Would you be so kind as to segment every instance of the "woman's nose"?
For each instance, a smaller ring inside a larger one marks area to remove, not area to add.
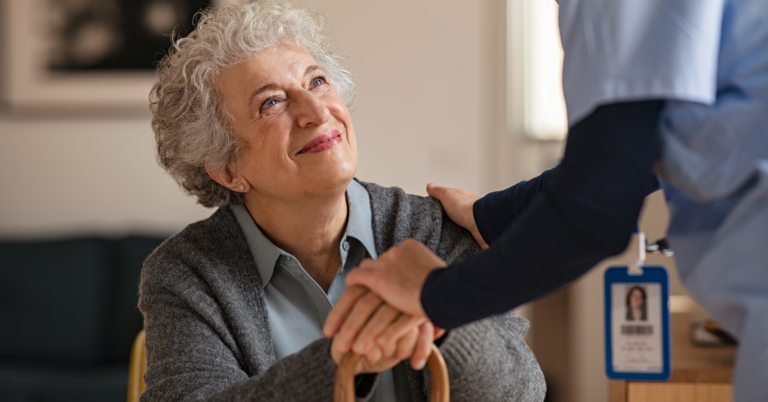
[[[295,111],[298,127],[308,127],[314,125],[321,125],[327,122],[330,118],[330,112],[327,106],[315,95],[307,91],[303,91],[296,96],[293,104]]]

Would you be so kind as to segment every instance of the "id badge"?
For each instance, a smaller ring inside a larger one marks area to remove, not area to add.
[[[611,267],[605,273],[605,314],[606,364],[607,376],[612,379],[643,380],[668,380],[671,373],[671,359],[668,273],[664,267],[642,267],[642,275],[631,275],[626,267]]]

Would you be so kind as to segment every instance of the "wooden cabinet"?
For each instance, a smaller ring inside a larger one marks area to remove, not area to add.
[[[690,343],[690,315],[686,313],[672,314],[672,376],[668,382],[609,381],[609,402],[732,402],[732,385],[733,363],[736,347],[697,347]]]

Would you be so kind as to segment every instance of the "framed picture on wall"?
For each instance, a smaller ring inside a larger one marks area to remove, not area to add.
[[[201,9],[223,3],[227,0],[2,0],[2,41],[2,101],[7,108],[14,109],[140,109],[147,110],[149,92],[155,79],[154,66],[169,50],[171,31],[185,36],[192,28],[193,16]]]

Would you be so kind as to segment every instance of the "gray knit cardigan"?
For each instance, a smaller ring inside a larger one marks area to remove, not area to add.
[[[276,361],[262,286],[249,246],[233,214],[227,207],[218,210],[208,219],[192,224],[166,241],[146,260],[141,274],[139,307],[145,319],[148,370],[145,377],[147,387],[141,401],[331,401],[336,367],[330,356],[330,339],[318,339],[299,352]],[[440,346],[448,365],[452,401],[542,401],[546,390],[542,373],[532,353],[523,340],[529,323],[511,312],[451,330]],[[409,195],[399,188],[383,188],[374,184],[361,183],[370,193],[375,247],[378,254],[410,237],[419,240],[449,263],[478,251],[478,247],[469,233],[448,219],[439,203],[433,199]],[[407,373],[414,402],[428,401],[429,382],[422,372],[412,371],[408,365]],[[359,400],[365,400],[371,395],[376,375],[369,388]]]

